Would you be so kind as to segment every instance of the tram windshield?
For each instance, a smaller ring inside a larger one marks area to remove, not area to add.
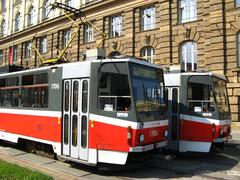
[[[220,119],[226,119],[229,115],[229,106],[227,96],[226,85],[225,81],[215,77],[203,76],[193,76],[188,79],[188,106],[189,110],[194,112],[201,113],[215,112],[217,109],[219,113]]]
[[[122,111],[126,112],[131,111],[134,106],[136,110],[137,120],[141,122],[147,121],[151,121],[160,120],[166,117],[167,112],[164,89],[163,71],[161,69],[153,68],[133,63],[128,64],[126,63],[106,63],[101,66],[98,93],[98,107],[100,110],[112,112],[117,111]]]
[[[211,78],[208,77],[210,76],[191,76],[188,80],[188,90],[187,88],[188,96],[188,107],[190,111],[195,111],[193,112],[201,113],[214,112],[215,110],[214,98],[212,89],[212,85]]]
[[[131,73],[132,86],[133,90],[133,94],[138,121],[144,122],[147,121],[152,121],[164,119],[164,116],[165,118],[167,112],[165,95],[164,91],[164,87],[163,72],[161,69],[157,69],[143,66],[135,64],[131,64],[130,69]]]
[[[213,83],[214,93],[216,100],[216,104],[218,108],[220,119],[225,120],[229,118],[230,111],[229,110],[229,104],[227,96],[227,92],[226,83],[225,81],[215,77],[213,79]]]
[[[131,109],[131,96],[129,82],[129,75],[127,65],[126,63],[106,63],[101,66],[101,73],[99,81],[98,104],[100,110],[107,111],[130,111]]]

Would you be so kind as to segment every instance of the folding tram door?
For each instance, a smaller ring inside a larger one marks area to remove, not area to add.
[[[179,146],[180,123],[179,110],[179,87],[167,87],[168,97],[168,104],[169,122],[169,137],[168,135],[169,145],[170,149],[178,150]]]
[[[62,136],[62,154],[69,157],[78,159],[86,161],[88,160],[88,135],[89,113],[89,79],[69,79],[63,81],[63,113]]]

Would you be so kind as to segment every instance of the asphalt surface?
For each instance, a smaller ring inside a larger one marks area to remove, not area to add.
[[[144,163],[138,166],[134,166],[125,168],[120,168],[110,171],[100,171],[95,167],[91,167],[83,165],[64,163],[51,159],[33,154],[27,153],[21,150],[13,148],[13,147],[4,143],[0,143],[0,159],[17,164],[21,166],[42,172],[51,176],[55,179],[80,179],[113,180],[148,179],[152,180],[163,179],[223,179],[240,180],[240,132],[233,132],[233,140],[226,144],[224,149],[219,151],[206,154],[178,154],[174,159],[168,158],[171,156],[165,156],[157,154],[151,154],[151,158]]]

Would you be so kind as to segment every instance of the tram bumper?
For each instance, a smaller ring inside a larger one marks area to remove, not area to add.
[[[168,144],[167,140],[165,141],[163,141],[152,144],[145,145],[132,147],[130,148],[130,152],[145,152],[155,149],[161,148],[167,146]]]
[[[232,139],[232,135],[230,135],[223,137],[214,139],[214,143],[221,143],[226,142]]]

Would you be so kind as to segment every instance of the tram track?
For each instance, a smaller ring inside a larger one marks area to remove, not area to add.
[[[240,164],[238,160],[238,149],[233,150],[230,152],[215,153],[209,156],[207,155],[188,157],[190,156],[177,156],[176,159],[166,161],[162,156],[154,155],[152,159],[145,161],[145,166],[143,167],[127,170],[128,169],[123,170],[104,172],[100,172],[95,168],[77,164],[78,163],[63,163],[53,158],[53,156],[44,156],[44,153],[37,154],[33,151],[29,153],[25,151],[18,146],[3,144],[0,143],[0,159],[34,170],[36,170],[49,175],[56,179],[99,179],[107,180],[111,179],[120,180],[127,180],[139,178],[143,179],[148,178],[158,179],[161,178],[194,178],[192,179],[199,178],[216,180],[217,179],[238,179],[240,172]]]

